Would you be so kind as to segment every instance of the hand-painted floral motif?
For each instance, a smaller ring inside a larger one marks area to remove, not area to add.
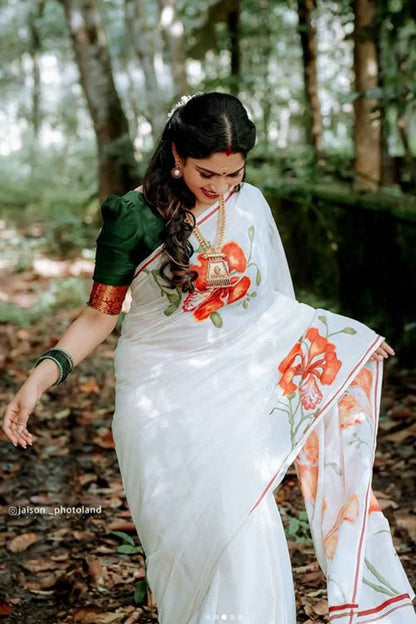
[[[348,498],[347,503],[340,508],[334,524],[330,530],[325,533],[323,540],[325,556],[329,559],[333,559],[335,555],[338,543],[338,531],[343,521],[354,523],[359,515],[359,497],[354,493]]]
[[[183,312],[192,312],[194,319],[198,321],[203,321],[209,318],[215,327],[220,328],[223,324],[222,318],[218,311],[221,308],[239,301],[244,309],[248,307],[250,299],[257,296],[255,289],[249,293],[249,289],[252,284],[252,279],[245,273],[251,266],[256,267],[255,282],[257,286],[261,283],[262,277],[259,266],[251,259],[255,234],[255,227],[251,225],[246,232],[250,242],[249,255],[247,259],[243,248],[236,241],[230,241],[222,245],[220,251],[225,254],[225,259],[228,264],[231,281],[231,286],[216,288],[212,290],[206,290],[206,277],[208,265],[208,259],[203,258],[203,251],[197,254],[197,263],[190,264],[190,268],[198,272],[198,278],[194,281],[195,291],[187,295],[183,301],[183,293],[180,287],[173,289],[166,288],[160,281],[158,269],[143,269],[147,273],[152,275],[161,291],[161,295],[165,295],[169,302],[169,304],[163,313],[168,317],[181,307]]]
[[[371,401],[371,395],[370,395],[372,384],[373,378],[373,374],[371,370],[365,366],[364,366],[354,378],[350,385],[353,386],[360,386],[364,390],[369,401]]]
[[[294,381],[295,377],[300,376],[299,390],[302,404],[306,409],[312,409],[322,401],[322,395],[318,383],[328,385],[332,384],[341,366],[341,362],[336,355],[335,345],[322,336],[317,328],[311,326],[306,333],[305,339],[301,338],[293,347],[287,356],[280,364],[278,369],[282,374],[279,384],[283,389],[285,395],[293,393],[298,387]]]
[[[356,396],[346,391],[338,403],[339,411],[339,419],[340,427],[344,429],[352,425],[361,424],[366,416],[362,405],[357,400]]]
[[[245,296],[251,284],[250,278],[245,275],[241,277],[232,274],[233,272],[242,273],[246,270],[247,264],[243,249],[236,242],[232,241],[225,244],[221,247],[221,252],[225,254],[225,259],[228,264],[232,285],[228,287],[217,288],[212,291],[207,291],[206,281],[206,277],[209,259],[203,258],[203,253],[199,253],[197,257],[199,264],[191,264],[190,268],[198,272],[198,276],[194,283],[197,290],[186,297],[182,307],[183,311],[192,311],[196,320],[202,321],[211,316],[211,314],[220,308],[236,301]]]
[[[315,431],[311,432],[296,459],[295,464],[297,471],[300,484],[305,501],[311,502],[315,502],[319,469],[319,440]]]
[[[247,233],[250,243],[249,256],[247,260],[243,249],[236,241],[230,241],[223,244],[220,251],[225,254],[225,259],[228,265],[231,281],[231,287],[217,288],[211,291],[207,291],[206,282],[206,277],[208,265],[208,259],[203,258],[203,251],[197,255],[198,264],[191,264],[190,268],[197,272],[198,276],[194,283],[196,290],[185,298],[182,307],[183,311],[193,313],[194,318],[198,321],[203,321],[209,318],[216,327],[221,327],[223,323],[218,310],[241,299],[243,308],[247,308],[250,298],[257,295],[256,291],[248,293],[253,280],[247,275],[237,275],[245,273],[250,266],[256,266],[256,286],[261,283],[261,273],[259,267],[251,259],[255,230],[254,226],[250,226]]]
[[[320,412],[323,394],[322,385],[331,385],[335,380],[342,365],[342,361],[338,358],[335,344],[329,340],[330,337],[342,333],[352,335],[356,333],[355,329],[348,326],[330,333],[326,316],[321,314],[317,317],[323,326],[323,330],[311,325],[293,346],[286,357],[282,360],[278,366],[279,377],[276,384],[283,389],[283,397],[279,399],[276,406],[272,408],[271,413],[275,410],[283,412],[288,416],[292,449]]]
[[[381,511],[381,508],[375,495],[373,490],[371,488],[371,495],[369,508],[368,513],[370,514],[377,511]]]

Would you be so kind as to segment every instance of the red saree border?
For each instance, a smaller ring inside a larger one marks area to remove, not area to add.
[[[363,364],[366,360],[368,355],[377,348],[378,345],[384,340],[384,336],[377,335],[377,336],[368,348],[356,365],[352,370],[342,386],[340,388],[322,408],[319,415],[315,419],[314,423],[309,427],[308,434],[309,435],[315,427],[319,419],[319,422],[333,402],[340,396],[345,389],[350,384],[352,376],[356,373],[357,369],[361,368]],[[271,479],[261,495],[249,512],[250,513],[256,508],[275,481],[281,470],[280,468]],[[378,379],[377,375],[377,382],[374,384],[377,388]],[[377,366],[377,374],[379,370],[379,366]],[[290,460],[289,465],[293,462]],[[376,361],[378,365],[380,363]],[[290,458],[289,454],[288,458]]]
[[[358,551],[356,564],[354,584],[352,599],[354,602],[357,598],[358,583],[360,567],[362,566],[362,551],[365,531],[368,519],[368,514],[367,511],[364,515]],[[379,407],[377,403],[377,391],[380,381],[380,366],[376,365],[376,379],[373,385],[373,399],[372,403],[374,407],[373,420],[375,422]],[[365,500],[365,510],[367,510],[371,487],[371,479],[370,479],[367,490]],[[375,452],[377,433],[377,427],[374,427],[373,438],[373,448]],[[352,624],[354,615],[350,614],[349,624]]]
[[[412,602],[408,593],[404,593],[386,600],[374,608],[357,611],[358,605],[354,603],[329,607],[330,621],[334,621],[338,619],[347,617],[351,618],[355,615],[357,616],[360,624],[369,624],[373,622],[377,622],[391,613],[401,608],[409,606],[413,608]],[[348,610],[344,613],[335,614],[331,616],[331,612],[342,609],[346,609]],[[377,614],[376,618],[362,620],[361,618]],[[391,609],[382,614],[379,613],[394,604],[396,605]],[[395,604],[395,603],[402,602],[402,604]]]
[[[160,256],[164,252],[162,251],[163,243],[146,258],[139,264],[133,277],[134,280],[146,267]],[[196,220],[196,225],[199,226],[212,216],[212,215],[219,210],[219,202],[217,202],[214,207],[205,211],[200,218]],[[233,188],[225,199],[224,201],[227,202],[236,191],[236,187]],[[207,212],[207,214],[204,213]]]
[[[330,612],[342,609],[355,609],[359,607],[358,603],[345,603],[345,604],[333,606],[329,607],[329,612]]]
[[[408,593],[404,593],[389,599],[380,604],[379,606],[374,608],[361,611],[358,612],[358,615],[361,616],[369,615],[377,612],[383,609],[387,606],[395,602],[406,599],[411,603],[409,594]]]

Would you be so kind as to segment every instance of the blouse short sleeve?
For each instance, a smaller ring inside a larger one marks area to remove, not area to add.
[[[121,310],[122,304],[133,277],[137,263],[137,250],[139,242],[139,220],[136,207],[125,198],[111,193],[102,204],[101,209],[103,224],[96,241],[96,247],[95,266],[92,278],[94,282],[88,305],[109,314],[118,314]]]

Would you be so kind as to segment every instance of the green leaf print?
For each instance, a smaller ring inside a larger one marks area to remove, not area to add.
[[[258,286],[261,282],[261,273],[259,268],[257,268],[256,275],[256,285]]]
[[[397,594],[395,594],[389,590],[379,585],[377,585],[371,582],[367,579],[363,577],[363,583],[374,589],[376,591],[380,593],[386,594],[390,596],[393,596]]]
[[[156,284],[160,289],[160,293],[162,297],[165,296],[170,304],[167,308],[163,311],[166,316],[170,316],[177,310],[181,303],[182,299],[182,293],[181,289],[177,286],[174,288],[168,288],[164,285],[159,282],[159,277],[160,277],[158,269],[153,269],[151,270],[145,269],[146,274],[151,274]]]
[[[171,315],[178,309],[178,305],[174,304],[171,304],[163,311],[166,316],[170,316]]]
[[[399,591],[395,589],[375,567],[367,558],[363,558],[367,567],[381,584],[385,586],[384,594],[388,592],[386,591],[394,592],[390,595],[398,595]],[[379,591],[381,590],[376,590]]]
[[[337,475],[342,475],[342,472],[340,466],[335,462],[327,462],[329,463],[325,463],[325,467],[328,466],[332,468],[334,468],[333,469]]]
[[[215,327],[219,328],[222,327],[223,323],[223,321],[221,315],[217,312],[215,311],[211,313],[210,318]]]

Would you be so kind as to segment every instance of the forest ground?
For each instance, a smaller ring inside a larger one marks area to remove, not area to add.
[[[65,382],[44,394],[29,421],[29,429],[35,438],[33,448],[14,447],[2,432],[0,469],[3,482],[0,493],[2,510],[0,531],[4,547],[1,559],[0,612],[1,621],[49,624],[67,624],[71,622],[102,624],[117,622],[128,624],[157,623],[157,609],[151,603],[152,593],[147,589],[140,605],[134,602],[134,589],[145,577],[144,559],[125,499],[110,428],[114,404],[113,353],[117,339],[117,330],[85,360]],[[394,357],[385,362],[377,452],[374,469],[373,488],[392,529],[394,543],[412,585],[416,588],[416,560],[414,548],[416,537],[416,456],[415,452],[416,424],[416,370],[400,370]],[[314,554],[295,471],[293,465],[275,494],[285,527],[293,569],[299,624],[328,623],[325,583]],[[5,322],[0,325],[0,391],[1,413],[27,375],[28,364],[56,342],[69,324],[81,312],[81,308],[45,312],[42,320],[25,327]],[[32,275],[29,270],[16,274],[4,272],[0,286],[9,299],[33,306]],[[101,507],[98,513],[41,512],[13,515],[10,506],[45,507],[48,512],[58,506]],[[140,551],[136,554],[120,553],[117,548],[124,542],[112,531],[120,531],[131,536]],[[46,289],[48,280],[37,277],[38,287]]]

